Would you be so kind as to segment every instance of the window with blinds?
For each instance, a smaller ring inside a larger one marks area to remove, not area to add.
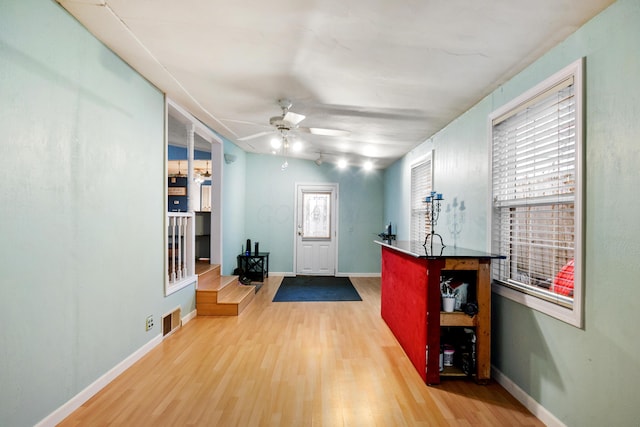
[[[428,225],[425,219],[426,215],[426,206],[424,202],[426,197],[432,190],[432,157],[430,154],[427,158],[418,162],[411,167],[411,219],[410,236],[411,240],[415,240],[420,242],[424,242],[427,234],[430,230]]]
[[[581,207],[582,85],[582,60],[571,65],[495,113],[491,117],[493,219],[491,235],[493,251],[507,258],[493,262],[493,277],[501,286],[537,299],[531,306],[574,324],[581,324],[580,300],[581,296],[580,270],[581,266]]]

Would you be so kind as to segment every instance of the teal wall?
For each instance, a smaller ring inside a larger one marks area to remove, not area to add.
[[[95,39],[52,0],[4,1],[0,1],[0,160],[0,312],[3,316],[0,331],[0,425],[15,427],[36,424],[160,333],[161,316],[179,305],[185,314],[194,310],[193,285],[165,299],[164,295],[164,119],[164,96]],[[156,327],[149,332],[145,332],[145,317],[154,315]]]
[[[637,224],[640,200],[637,196],[640,185],[640,149],[638,143],[640,131],[640,3],[636,0],[619,0],[578,31],[427,141],[416,150],[435,149],[435,187],[450,200],[452,196],[465,201],[467,213],[458,242],[459,246],[482,250],[487,248],[488,176],[488,114],[578,58],[586,56],[586,216],[585,327],[578,329],[494,294],[492,364],[567,426],[637,426],[640,414],[636,392],[640,375],[640,342],[635,321],[640,293],[640,229]],[[410,163],[411,154],[385,171],[385,220],[397,221],[408,214],[408,203],[400,210],[389,192],[400,192],[408,185],[406,171]],[[449,219],[444,215],[440,221],[445,244],[453,238],[445,225]]]
[[[223,166],[222,221],[222,243],[223,241],[221,270],[222,274],[227,275],[232,274],[237,265],[236,256],[240,253],[243,236],[245,236],[245,225],[244,221],[245,203],[246,198],[245,193],[246,156],[245,152],[232,143],[223,138],[224,142],[223,149],[224,153],[236,156],[236,160],[232,163],[224,163]]]
[[[244,216],[246,226],[245,235],[239,236],[235,242],[238,253],[247,238],[260,242],[261,251],[270,251],[270,270],[285,273],[293,273],[295,201],[295,183],[338,183],[338,243],[338,256],[337,273],[380,273],[380,250],[373,242],[384,227],[383,213],[383,187],[382,172],[378,170],[367,171],[357,168],[337,169],[334,164],[324,163],[319,166],[310,160],[288,159],[288,168],[282,172],[281,167],[284,160],[281,156],[247,154],[245,191],[246,197]]]

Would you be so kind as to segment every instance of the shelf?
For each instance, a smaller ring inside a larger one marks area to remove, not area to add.
[[[265,277],[268,277],[269,263],[269,252],[260,252],[252,255],[241,254],[237,256],[238,268],[242,270],[244,275],[253,281],[258,282],[264,282]]]
[[[455,366],[445,366],[443,371],[440,372],[440,376],[443,377],[469,377],[469,375],[465,374],[462,369]]]
[[[443,270],[478,270],[479,263],[479,259],[463,259],[456,258],[452,259],[446,259],[445,264]]]
[[[471,317],[466,314],[462,312],[444,312],[440,311],[440,326],[450,326],[471,327],[475,327],[477,322],[477,314]]]

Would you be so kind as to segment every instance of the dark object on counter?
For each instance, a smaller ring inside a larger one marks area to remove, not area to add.
[[[463,312],[471,317],[472,317],[478,313],[478,306],[477,304],[473,302],[468,302],[470,303],[465,304],[463,308]]]
[[[254,247],[254,255],[256,255],[256,257],[259,253],[259,242],[255,242]]]
[[[251,241],[252,240],[248,239],[246,241],[246,250],[245,255],[250,255],[251,253]]]
[[[386,241],[396,240],[396,235],[392,234],[379,233],[378,236],[381,240]]]
[[[378,236],[381,240],[385,241],[389,241],[396,240],[396,235],[392,233],[392,226],[391,221],[388,226],[386,228],[384,232],[378,234]]]

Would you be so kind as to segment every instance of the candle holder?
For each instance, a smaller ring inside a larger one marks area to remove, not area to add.
[[[433,249],[434,238],[438,236],[441,246],[445,247],[441,235],[435,233],[435,226],[437,223],[441,210],[441,203],[444,199],[442,193],[438,193],[433,191],[426,197],[424,201],[427,205],[426,215],[426,219],[430,224],[430,233],[425,237],[425,241],[423,245],[426,248],[430,241],[430,248]]]

